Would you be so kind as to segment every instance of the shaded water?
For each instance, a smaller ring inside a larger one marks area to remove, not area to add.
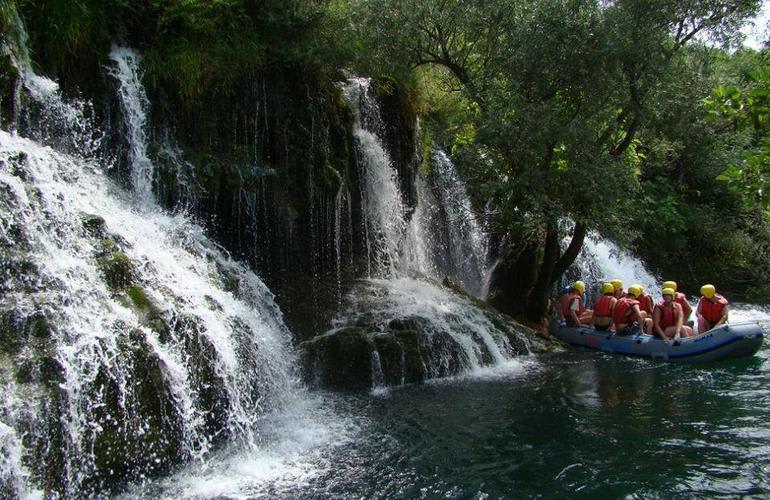
[[[259,477],[253,472],[261,469],[242,456],[241,468],[217,467],[197,474],[190,471],[152,489],[152,495],[255,498],[274,495],[299,498],[394,497],[425,498],[546,497],[685,497],[750,495],[764,498],[770,490],[770,349],[766,348],[753,358],[705,366],[681,366],[583,351],[542,356],[526,362],[514,361],[458,378],[361,395],[320,394],[324,407],[333,409],[342,423],[326,441],[334,446],[320,446],[288,471],[275,468],[277,477]],[[770,319],[768,312],[754,311],[764,317]]]

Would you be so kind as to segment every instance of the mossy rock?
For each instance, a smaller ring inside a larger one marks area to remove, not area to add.
[[[418,338],[418,332],[413,330],[399,330],[394,333],[394,337],[398,339],[400,345],[404,353],[404,363],[403,370],[405,383],[412,383],[421,382],[427,378],[426,366],[423,361],[423,355]]]
[[[391,386],[412,383],[419,383],[425,380],[426,374],[421,358],[416,331],[401,330],[396,333],[386,333],[375,335],[374,340],[379,357],[385,384]]]
[[[171,335],[184,342],[184,351],[193,359],[199,360],[190,369],[189,375],[191,385],[200,388],[198,395],[200,407],[206,408],[205,423],[206,433],[210,436],[215,436],[219,439],[226,439],[227,417],[229,409],[228,399],[224,381],[218,373],[215,364],[218,356],[216,348],[205,335],[205,327],[202,320],[192,315],[180,315],[170,322],[171,330]]]
[[[177,413],[162,370],[162,362],[147,343],[144,334],[138,330],[133,330],[125,339],[121,347],[124,359],[124,365],[130,372],[131,387],[119,387],[107,369],[100,367],[93,385],[94,394],[103,404],[93,408],[92,420],[99,425],[99,432],[93,435],[94,464],[95,472],[83,486],[85,490],[106,491],[118,480],[129,481],[166,472],[176,462],[182,458],[182,424]],[[125,396],[133,402],[125,408],[121,401]]]
[[[316,381],[325,387],[342,390],[365,390],[372,387],[372,354],[374,347],[369,335],[365,330],[355,327],[350,327],[329,332],[301,344],[303,364],[308,382]],[[313,374],[314,368],[321,371]]]
[[[104,238],[106,224],[104,218],[98,215],[85,213],[81,215],[81,221],[83,226],[87,233],[96,238]]]
[[[113,252],[108,255],[98,259],[98,263],[103,273],[106,282],[110,289],[114,291],[123,291],[130,287],[134,279],[135,275],[133,264],[128,256],[121,252]]]
[[[17,91],[17,87],[16,83],[19,77],[19,73],[14,64],[9,54],[0,54],[0,122],[5,124],[13,122],[14,114],[14,107],[15,95]]]
[[[429,334],[417,334],[418,350],[421,354],[421,360],[427,371],[426,378],[440,378],[454,376],[462,372],[464,368],[470,364],[465,352],[449,334],[445,332],[437,332]]]
[[[17,309],[13,308],[0,311],[0,351],[12,354],[17,353],[30,343],[30,338],[47,339],[51,336],[52,331],[52,327],[48,319],[42,311],[36,311],[28,315],[26,315]]]
[[[215,299],[209,295],[205,295],[204,298],[210,310],[215,311],[223,311],[223,306]]]

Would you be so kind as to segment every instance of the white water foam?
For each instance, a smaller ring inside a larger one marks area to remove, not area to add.
[[[282,411],[266,415],[259,422],[263,433],[262,446],[258,448],[246,449],[237,446],[229,447],[213,454],[205,464],[191,464],[171,476],[141,485],[136,485],[119,498],[123,499],[136,498],[194,498],[198,499],[231,498],[281,497],[283,491],[299,492],[314,479],[329,473],[334,450],[355,440],[366,426],[365,422],[348,417],[340,417],[339,412],[332,409],[333,404],[321,395],[309,395]]]

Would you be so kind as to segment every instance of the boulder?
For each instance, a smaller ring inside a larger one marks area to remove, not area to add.
[[[325,387],[347,390],[364,390],[372,387],[372,353],[375,347],[369,335],[364,329],[357,327],[349,327],[337,330],[333,330],[301,344],[303,364],[306,376],[310,382],[316,382]]]

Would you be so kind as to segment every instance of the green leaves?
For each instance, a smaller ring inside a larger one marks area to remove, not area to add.
[[[724,121],[738,129],[749,130],[752,135],[752,139],[743,152],[740,162],[730,165],[716,177],[717,180],[726,182],[732,189],[741,193],[747,206],[758,205],[766,210],[770,209],[770,67],[766,59],[761,66],[748,75],[748,81],[744,87],[722,85],[715,88],[711,96],[704,100],[703,105],[709,112],[712,119]]]

